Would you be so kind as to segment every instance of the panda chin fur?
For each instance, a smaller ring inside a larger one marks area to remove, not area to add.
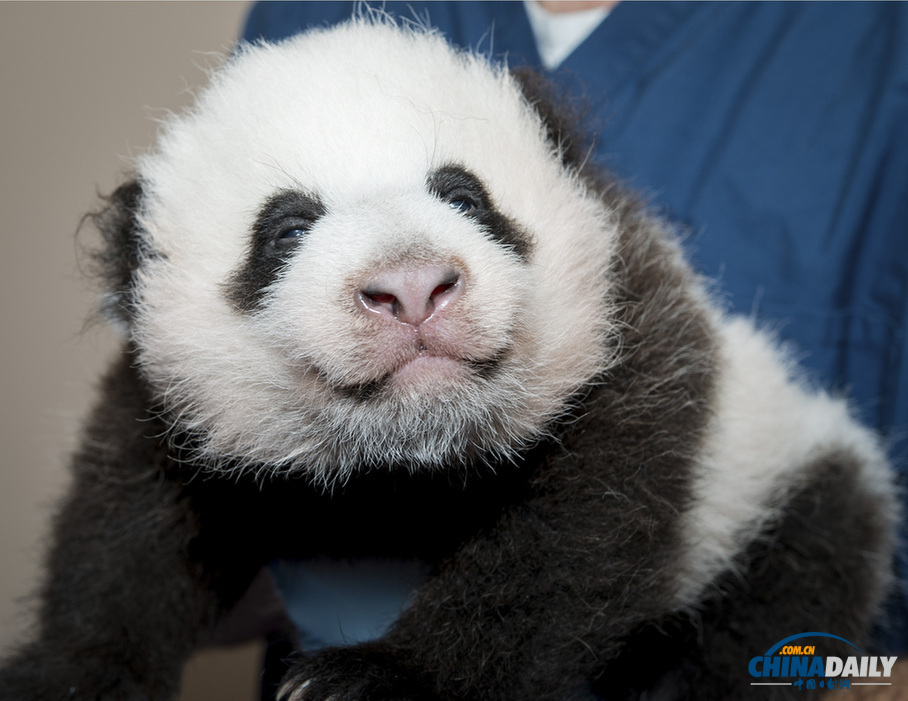
[[[0,698],[172,698],[182,665],[271,558],[415,557],[433,567],[389,632],[374,642],[317,652],[295,661],[283,687],[288,699],[587,699],[593,687],[610,698],[637,698],[673,682],[672,698],[779,698],[778,689],[751,687],[747,661],[790,633],[823,629],[863,645],[888,587],[897,511],[891,474],[877,437],[854,422],[845,402],[809,390],[769,336],[723,312],[684,258],[672,231],[610,177],[596,171],[541,85],[448,45],[435,32],[374,17],[238,50],[189,112],[166,123],[156,149],[136,161],[136,180],[118,190],[95,219],[106,243],[97,260],[106,284],[105,306],[128,331],[126,350],[109,374],[73,465],[75,482],[57,517],[37,636],[0,669]]]

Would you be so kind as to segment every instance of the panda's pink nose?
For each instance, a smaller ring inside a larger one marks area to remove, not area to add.
[[[461,275],[451,267],[439,265],[407,269],[393,269],[382,271],[366,282],[358,292],[357,299],[364,310],[377,314],[386,319],[417,326],[455,302],[463,293],[464,282]]]

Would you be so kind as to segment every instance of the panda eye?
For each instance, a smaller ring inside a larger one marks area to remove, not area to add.
[[[299,242],[304,238],[310,234],[317,220],[317,217],[304,216],[298,212],[283,218],[274,225],[274,242],[280,246],[292,245]]]
[[[295,226],[285,229],[278,238],[281,240],[292,240],[301,238],[305,236],[309,233],[309,226]]]
[[[290,253],[293,248],[311,233],[317,223],[326,213],[326,208],[317,196],[294,190],[281,190],[268,199],[261,208],[252,228],[252,237],[257,260],[272,253],[282,256]]]
[[[469,197],[456,197],[449,200],[449,207],[453,210],[460,214],[468,215],[477,209],[478,207],[477,203]]]
[[[456,213],[474,218],[482,218],[489,208],[488,196],[483,185],[477,176],[457,164],[442,167],[430,174],[427,183],[429,191],[447,205]]]

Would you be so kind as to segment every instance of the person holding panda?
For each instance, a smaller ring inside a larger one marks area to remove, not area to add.
[[[894,466],[904,475],[908,467],[908,213],[908,5],[897,3],[842,3],[536,2],[383,2],[382,11],[402,19],[418,19],[438,28],[449,41],[543,73],[595,131],[596,143],[590,158],[648,196],[650,205],[684,228],[687,250],[703,273],[714,279],[730,309],[753,316],[792,348],[814,384],[850,396],[864,420],[886,436]],[[249,15],[243,39],[282,39],[312,26],[342,22],[354,13],[356,2],[259,2]],[[289,565],[278,578],[282,595],[302,628],[312,629],[315,612],[340,605],[312,593],[339,574],[300,572]],[[880,647],[894,654],[908,649],[908,618],[905,589],[899,586],[890,603]],[[347,632],[376,623],[362,610],[348,621]],[[900,580],[908,576],[908,557],[902,551],[895,566]],[[379,610],[394,605],[391,597],[374,603]],[[352,594],[361,604],[374,594]]]

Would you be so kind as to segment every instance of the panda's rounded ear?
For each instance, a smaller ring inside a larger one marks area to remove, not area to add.
[[[100,281],[102,289],[100,311],[114,323],[130,325],[135,313],[137,272],[146,254],[146,238],[139,222],[139,213],[143,197],[143,187],[140,179],[134,178],[123,183],[110,195],[103,200],[103,206],[98,210],[87,215],[85,219],[92,223],[101,235],[101,245],[89,253],[93,266],[93,272]]]
[[[584,109],[577,106],[577,101],[559,93],[557,86],[535,71],[526,67],[518,67],[511,70],[512,75],[520,87],[528,104],[539,114],[546,128],[548,140],[559,153],[564,165],[578,169],[583,169],[590,151],[588,137],[581,131]]]

